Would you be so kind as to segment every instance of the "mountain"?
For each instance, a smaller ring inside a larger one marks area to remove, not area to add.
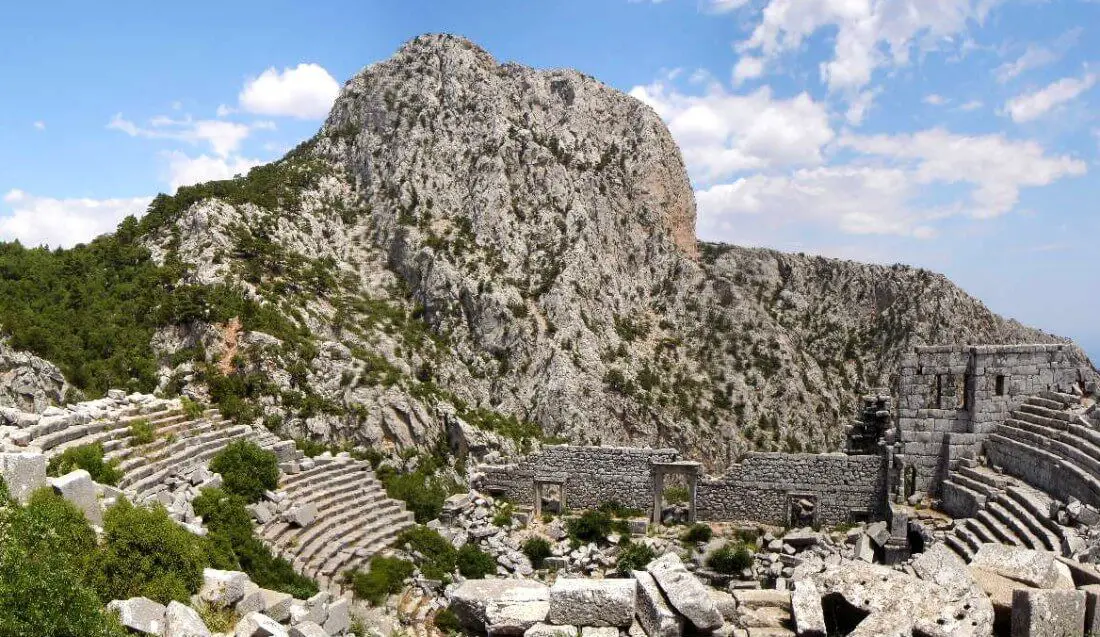
[[[207,396],[240,419],[261,418],[286,433],[325,441],[350,440],[390,449],[432,445],[454,419],[522,441],[549,435],[577,442],[675,445],[717,467],[748,449],[836,450],[862,391],[892,384],[901,354],[916,344],[1065,342],[994,314],[940,275],[899,265],[887,267],[696,241],[694,196],[679,151],[660,118],[644,104],[575,70],[541,71],[497,60],[459,36],[429,35],[414,39],[389,60],[367,67],[346,83],[321,131],[281,160],[236,179],[187,187],[156,199],[142,220],[131,220],[90,248],[115,255],[114,243],[148,249],[148,269],[125,262],[162,284],[134,318],[150,346],[134,353],[132,387]],[[83,370],[84,360],[58,365]]]

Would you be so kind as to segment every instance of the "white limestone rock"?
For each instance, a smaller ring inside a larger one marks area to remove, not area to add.
[[[150,599],[143,597],[136,597],[125,600],[114,600],[108,603],[107,609],[117,613],[121,624],[130,630],[145,634],[158,635],[164,635],[166,607]]]
[[[310,621],[294,624],[289,630],[289,637],[329,637],[329,634],[322,626]]]
[[[293,596],[286,593],[260,588],[260,593],[263,599],[263,614],[277,621],[282,622],[290,619],[290,609],[291,605],[294,600]]]
[[[564,625],[555,625],[543,623],[533,624],[524,634],[524,637],[578,637],[578,628],[574,626]]]
[[[553,624],[600,627],[628,627],[632,622],[636,608],[636,579],[608,579],[600,580],[559,578],[550,589],[549,600],[549,622]]]
[[[0,454],[0,473],[8,487],[10,495],[19,502],[25,504],[34,490],[48,485],[46,473],[47,459],[43,454],[32,452],[6,452]]]
[[[647,564],[646,570],[651,573],[672,607],[682,614],[699,630],[708,631],[716,629],[724,623],[723,618],[707,591],[708,587],[686,569],[678,556],[673,553],[668,553]]]
[[[647,571],[635,571],[631,574],[638,581],[637,594],[637,619],[649,637],[679,637],[683,634],[684,622],[682,617],[672,610],[652,575]]]
[[[530,627],[546,621],[550,606],[547,591],[536,589],[516,589],[505,598],[490,600],[486,606],[486,631],[492,637],[517,637],[524,634]]]
[[[483,579],[481,580],[467,580],[457,587],[450,595],[450,607],[464,627],[474,631],[485,631],[487,627],[486,617],[487,607],[490,602],[516,598],[529,600],[539,596],[549,600],[549,590],[544,583],[529,580]]]
[[[234,605],[242,599],[251,581],[246,573],[235,571],[227,571],[209,568],[205,568],[203,572],[203,583],[199,592],[200,598],[213,605],[221,607],[226,607]]]
[[[99,527],[103,525],[103,511],[98,497],[96,485],[87,471],[80,469],[56,478],[48,478],[49,483],[58,494],[81,510],[92,525]]]
[[[326,608],[326,618],[322,625],[325,631],[331,635],[338,635],[342,634],[350,628],[350,611],[348,598],[340,598],[330,604]]]
[[[258,612],[250,612],[239,621],[235,628],[234,637],[289,637],[288,631],[273,619]]]
[[[1065,571],[1057,561],[1052,553],[999,544],[988,543],[980,546],[971,560],[971,566],[979,567],[1003,576],[1038,588],[1061,589],[1074,589],[1071,577],[1067,583]]]
[[[212,634],[196,611],[190,607],[173,600],[166,608],[164,637],[211,637]]]
[[[826,637],[826,626],[821,596],[816,586],[811,580],[795,582],[791,596],[792,619],[793,619],[798,637]]]

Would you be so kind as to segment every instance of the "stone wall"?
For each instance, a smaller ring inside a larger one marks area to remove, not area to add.
[[[653,482],[651,462],[671,462],[679,459],[679,452],[674,449],[662,449],[555,445],[546,447],[518,463],[507,465],[483,465],[477,469],[482,476],[479,487],[489,492],[503,495],[514,502],[527,505],[533,504],[533,481],[564,483],[566,503],[569,508],[594,508],[605,502],[615,501],[624,506],[648,512],[653,508]]]
[[[1043,390],[1066,389],[1079,379],[1079,366],[1067,354],[1065,345],[1042,345],[1004,346],[944,346],[920,347],[903,358],[898,387],[898,438],[902,446],[899,461],[911,471],[913,477],[900,481],[905,489],[941,496],[943,480],[960,459],[976,457],[980,452],[983,442],[999,423],[1028,396]]]
[[[886,462],[883,456],[876,455],[749,453],[739,464],[733,465],[724,477],[700,480],[697,494],[697,518],[706,521],[736,520],[753,521],[784,526],[790,524],[792,499],[808,497],[815,502],[816,524],[833,525],[857,519],[881,519],[885,516],[886,498]]]

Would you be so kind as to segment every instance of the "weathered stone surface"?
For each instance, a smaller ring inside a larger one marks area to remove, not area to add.
[[[471,630],[478,631],[486,631],[486,616],[488,604],[492,601],[506,600],[516,598],[528,600],[540,596],[544,599],[549,599],[549,588],[540,582],[524,580],[484,579],[464,581],[451,595],[450,606],[462,625]]]
[[[491,637],[517,637],[524,634],[530,627],[546,621],[550,606],[546,592],[536,589],[516,589],[509,594],[507,598],[492,600],[486,605],[486,630]]]
[[[114,600],[108,603],[107,609],[117,613],[121,624],[130,630],[145,634],[164,635],[166,607],[154,601],[144,597],[136,597],[125,600]]]
[[[638,581],[637,596],[637,619],[649,637],[678,637],[683,634],[683,619],[672,610],[652,575],[647,571],[633,571],[633,577]]]
[[[1028,589],[1033,588],[1021,582],[1007,578],[988,570],[970,565],[968,569],[978,587],[986,594],[998,616],[1011,613],[1013,592],[1018,589]]]
[[[0,453],[0,473],[8,487],[11,496],[20,502],[25,504],[33,491],[39,488],[47,486],[47,478],[46,474],[47,460],[43,454],[31,452],[11,452],[9,453]]]
[[[350,625],[350,611],[348,598],[341,598],[326,606],[327,616],[323,624],[324,630],[331,635],[336,635],[341,634],[349,629]]]
[[[216,606],[226,607],[236,604],[245,594],[247,585],[252,583],[246,573],[235,571],[228,571],[206,568],[203,572],[203,583],[198,594],[203,600]]]
[[[258,612],[251,612],[244,616],[238,623],[235,629],[234,637],[289,637],[287,630],[274,620]]]
[[[263,598],[263,614],[279,622],[282,622],[290,618],[290,606],[294,599],[291,595],[284,593],[261,588],[260,593]]]
[[[48,478],[49,483],[58,494],[81,510],[90,523],[96,526],[102,526],[103,520],[102,508],[98,498],[96,487],[88,471],[80,469],[56,478]]]
[[[1079,589],[1086,593],[1085,630],[1085,637],[1100,637],[1100,584],[1090,584],[1079,587]]]
[[[1084,629],[1086,604],[1086,595],[1084,591],[1068,590],[1042,590],[1014,590],[1012,608],[1011,637],[1082,637]]]
[[[600,580],[559,578],[550,589],[548,621],[552,624],[604,627],[628,627],[633,619],[636,607],[636,581],[632,579],[610,579]]]
[[[723,624],[723,618],[707,592],[708,588],[685,568],[678,556],[671,552],[656,559],[646,566],[646,570],[651,573],[672,607],[687,618],[696,628],[706,631],[715,629]]]
[[[173,600],[167,607],[165,614],[165,637],[208,637],[212,634],[196,611],[190,607]]]
[[[602,627],[586,626],[581,628],[581,637],[619,637],[619,630],[614,627]]]
[[[267,604],[267,599],[263,591],[259,586],[249,580],[244,586],[242,597],[236,602],[235,609],[238,614],[243,616],[252,613],[261,613]]]
[[[309,621],[296,624],[289,629],[289,637],[329,637],[329,633],[324,630],[319,624]]]
[[[826,627],[820,592],[811,580],[795,582],[791,597],[792,616],[798,637],[826,637]]]
[[[311,502],[301,505],[297,505],[293,507],[283,515],[284,519],[289,523],[298,527],[303,527],[307,526],[313,522],[317,515],[317,505]]]
[[[737,614],[737,603],[732,594],[726,591],[712,589],[707,590],[716,607],[723,618],[728,623],[734,621]]]
[[[524,637],[577,637],[579,631],[576,626],[560,625],[555,625],[543,623],[539,623],[532,626],[524,633]]]
[[[24,412],[42,413],[52,405],[60,404],[64,399],[65,392],[68,386],[61,371],[52,363],[31,354],[13,349],[5,340],[0,340],[0,406],[16,408]]]
[[[965,595],[975,584],[974,578],[963,560],[943,543],[937,543],[916,557],[911,564],[917,576],[924,580],[945,588],[949,594],[959,596]]]
[[[1037,588],[1056,588],[1065,586],[1065,573],[1058,565],[1054,555],[1048,552],[1038,551],[1007,545],[987,543],[982,545],[972,558],[972,565],[1024,583]],[[1072,581],[1068,587],[1072,589]]]

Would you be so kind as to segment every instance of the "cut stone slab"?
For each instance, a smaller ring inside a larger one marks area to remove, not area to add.
[[[253,582],[247,581],[244,587],[244,594],[236,604],[235,609],[239,615],[244,616],[253,613],[262,613],[265,607],[267,600],[261,588]]]
[[[95,526],[101,527],[103,522],[102,508],[100,504],[95,483],[87,470],[76,470],[57,478],[49,478],[49,483],[58,494],[82,511],[90,523]]]
[[[708,592],[716,607],[727,624],[735,621],[737,614],[737,602],[731,593],[711,588]]]
[[[235,629],[234,637],[289,637],[287,630],[274,620],[258,612],[251,612],[244,616],[238,623]]]
[[[766,589],[749,589],[733,591],[733,596],[737,602],[739,608],[757,609],[770,607],[781,608],[788,611],[792,609],[791,600],[792,592]]]
[[[636,581],[632,579],[608,579],[600,580],[559,578],[549,592],[549,622],[553,624],[595,627],[628,627],[632,622],[636,608]]]
[[[48,485],[46,473],[47,460],[44,454],[29,452],[14,452],[12,453],[0,453],[0,474],[8,487],[10,495],[21,503],[26,504],[32,492]]]
[[[290,618],[290,606],[294,600],[293,596],[286,593],[261,588],[260,592],[263,598],[263,614],[279,622],[284,622]]]
[[[296,624],[289,629],[289,637],[329,637],[329,634],[319,625],[313,622],[306,621]]]
[[[349,601],[345,598],[341,598],[328,605],[326,609],[328,615],[322,625],[324,629],[328,634],[333,635],[341,634],[350,628],[350,614]]]
[[[193,609],[176,601],[172,601],[167,607],[165,615],[165,637],[211,637],[211,633],[198,613]]]
[[[987,596],[993,606],[995,613],[999,616],[1011,614],[1013,593],[1018,589],[1028,589],[1032,588],[1018,581],[1009,579],[991,571],[971,565],[968,569],[977,585]]]
[[[524,637],[577,637],[578,633],[577,627],[565,625],[554,625],[543,623],[539,623],[532,626],[524,633]]]
[[[234,605],[244,597],[247,585],[251,583],[249,576],[245,573],[236,571],[228,571],[206,568],[203,571],[203,583],[199,593],[200,598],[209,603],[221,607],[226,607]]]
[[[961,596],[975,585],[975,581],[965,562],[944,543],[936,543],[926,551],[918,555],[911,564],[917,576],[924,580],[945,588],[953,595]]]
[[[1079,587],[1086,595],[1085,631],[1084,632],[1085,637],[1100,637],[1100,584],[1090,584]]]
[[[679,637],[683,634],[684,624],[683,618],[672,609],[665,598],[653,576],[647,571],[633,571],[633,576],[637,581],[637,614],[638,620],[648,637]]]
[[[518,589],[506,599],[490,600],[486,607],[486,631],[492,637],[517,637],[524,634],[530,627],[546,621],[550,605],[545,592],[534,589]]]
[[[1011,579],[1016,580],[1037,588],[1053,589],[1065,586],[1063,570],[1058,568],[1056,559],[1052,553],[999,544],[986,543],[980,546],[972,559],[971,564]]]
[[[792,618],[799,637],[825,637],[827,633],[821,596],[816,586],[811,580],[795,582],[791,597]]]
[[[856,559],[869,563],[874,562],[874,550],[871,538],[865,534],[861,534],[856,538],[854,550]]]
[[[292,525],[300,528],[305,527],[312,523],[315,519],[317,515],[317,506],[313,503],[305,503],[307,504],[298,505],[292,508],[283,515],[284,519]]]
[[[125,600],[114,600],[108,603],[107,609],[117,613],[121,624],[130,630],[145,634],[164,635],[166,607],[150,599],[143,597],[136,597]]]
[[[865,532],[876,545],[880,547],[884,547],[886,543],[890,538],[890,533],[886,521],[878,521],[867,526]]]
[[[482,579],[463,582],[451,595],[450,607],[464,627],[474,631],[486,631],[486,613],[489,602],[518,598],[528,600],[541,596],[542,599],[549,600],[549,588],[543,583],[531,580]]]
[[[704,631],[711,631],[721,626],[725,621],[707,592],[708,587],[686,569],[678,556],[673,553],[669,553],[654,560],[647,565],[646,570],[651,573],[672,607],[687,618],[697,629]]]
[[[1085,619],[1086,595],[1085,591],[1067,590],[1025,590],[1014,590],[1013,597],[1011,631],[1012,637],[1079,637],[1083,635]]]

